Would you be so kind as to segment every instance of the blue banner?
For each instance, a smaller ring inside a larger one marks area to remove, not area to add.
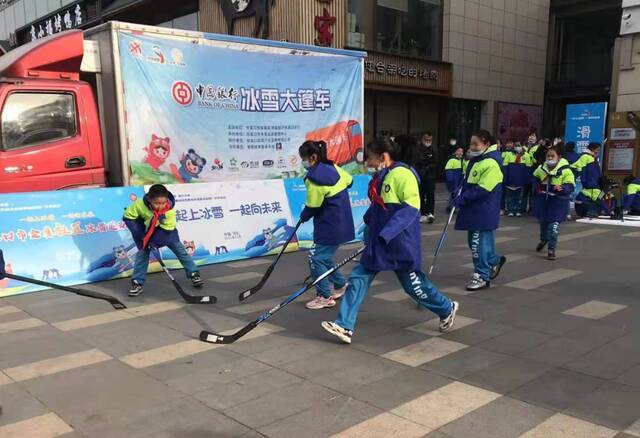
[[[576,145],[576,152],[580,153],[584,151],[590,142],[596,142],[602,145],[604,140],[607,111],[607,102],[598,102],[600,103],[572,104],[566,106],[565,143],[573,141]],[[602,159],[603,148],[601,148],[600,163]]]
[[[353,174],[362,173],[363,147],[362,114],[363,103],[362,58],[343,54],[319,54],[314,52],[262,46],[255,44],[229,44],[210,39],[204,44],[145,35],[120,32],[119,44],[126,115],[126,132],[133,185],[160,183],[192,183],[197,182],[277,179],[298,176],[303,172],[297,149],[305,140],[323,140],[328,144],[328,157]]]

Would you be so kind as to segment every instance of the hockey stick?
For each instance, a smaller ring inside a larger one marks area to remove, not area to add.
[[[230,344],[236,341],[290,303],[309,290],[321,281],[346,264],[351,260],[357,257],[364,251],[365,247],[363,247],[334,266],[316,279],[311,283],[299,289],[273,308],[263,313],[259,317],[242,328],[233,334],[225,335],[218,334],[203,330],[199,336],[200,340],[204,342],[219,344]]]
[[[57,289],[75,294],[81,296],[107,301],[117,310],[124,309],[128,307],[116,298],[111,296],[83,289],[74,288],[38,280],[9,273],[4,273],[5,277],[19,281],[38,285],[54,289]]]
[[[440,237],[434,254],[434,258],[428,272],[430,276],[433,271],[440,251],[443,246],[446,236],[447,231],[450,224],[454,215],[456,208],[455,206],[452,206],[447,222],[446,222]],[[461,193],[461,189],[458,193],[458,197]]]
[[[163,270],[172,282],[175,288],[183,299],[188,303],[193,304],[215,304],[217,301],[217,297],[212,295],[202,296],[194,296],[186,293],[171,273],[164,263],[157,249],[153,250],[157,260],[161,266]]]
[[[239,301],[243,301],[257,293],[266,283],[273,271],[276,265],[285,251],[288,245],[296,234],[299,228],[303,222],[299,220],[294,229],[291,235],[284,244],[282,249],[275,259],[268,268],[263,276],[259,282],[254,286],[246,290],[239,294]]]

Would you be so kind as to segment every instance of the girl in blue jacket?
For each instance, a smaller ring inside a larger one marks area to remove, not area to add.
[[[352,177],[347,173],[327,158],[327,147],[325,141],[307,141],[299,147],[299,152],[303,165],[308,170],[304,181],[307,189],[305,207],[301,214],[301,221],[305,222],[313,218],[314,232],[314,243],[309,253],[309,263],[312,278],[316,278],[323,274],[334,265],[333,258],[340,245],[355,239],[355,234],[351,206],[348,190],[352,184]],[[321,309],[335,306],[335,300],[340,298],[346,292],[346,282],[344,277],[338,270],[317,284],[317,296],[305,305],[309,309]]]
[[[525,152],[523,146],[518,146],[509,148],[502,154],[503,164],[502,162],[504,178],[506,212],[509,217],[517,216],[521,217],[524,211],[524,188],[530,184],[531,178],[531,169],[532,163],[529,154]]]
[[[601,146],[599,143],[592,142],[576,161],[571,166],[580,178],[582,185],[582,189],[575,199],[575,208],[577,216],[582,217],[597,217],[601,211],[608,215],[611,213],[609,206],[604,201],[605,193],[602,186],[602,173],[598,159]]]
[[[467,290],[474,291],[490,287],[490,280],[495,279],[506,261],[505,257],[499,255],[495,248],[495,231],[498,227],[499,223],[503,176],[501,168],[501,157],[496,144],[493,144],[493,138],[487,130],[480,130],[471,137],[470,154],[471,158],[465,172],[461,194],[453,201],[453,205],[459,209],[455,229],[468,231],[468,243],[472,252],[474,267],[474,272],[471,282],[466,285]]]
[[[536,249],[539,253],[548,243],[548,260],[556,260],[555,252],[559,231],[559,226],[567,217],[571,196],[575,188],[575,178],[568,161],[562,157],[561,145],[551,146],[547,151],[545,163],[539,166],[534,172],[534,178],[536,185],[533,211],[540,223],[540,241]]]
[[[357,266],[349,276],[347,292],[343,299],[337,319],[332,322],[322,322],[322,327],[345,343],[350,344],[359,309],[376,275],[381,271],[394,270],[406,293],[417,302],[440,316],[440,331],[445,332],[452,328],[459,305],[445,296],[432,284],[421,270],[421,244],[419,179],[414,169],[407,163],[399,161],[400,157],[407,155],[395,144],[385,139],[377,139],[366,145],[367,167],[377,169],[369,186],[370,207],[363,218],[367,227],[365,234],[365,249]]]

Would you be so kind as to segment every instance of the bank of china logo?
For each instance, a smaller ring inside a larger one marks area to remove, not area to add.
[[[173,100],[178,104],[182,106],[188,106],[192,103],[193,99],[193,91],[191,87],[187,82],[183,81],[176,81],[172,86],[171,92]]]

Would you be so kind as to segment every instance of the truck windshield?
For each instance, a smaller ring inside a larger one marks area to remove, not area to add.
[[[53,141],[74,136],[77,130],[75,111],[75,104],[73,95],[66,93],[33,93],[13,92],[7,99],[2,111],[0,128],[2,136],[2,149],[7,150],[15,149]]]

